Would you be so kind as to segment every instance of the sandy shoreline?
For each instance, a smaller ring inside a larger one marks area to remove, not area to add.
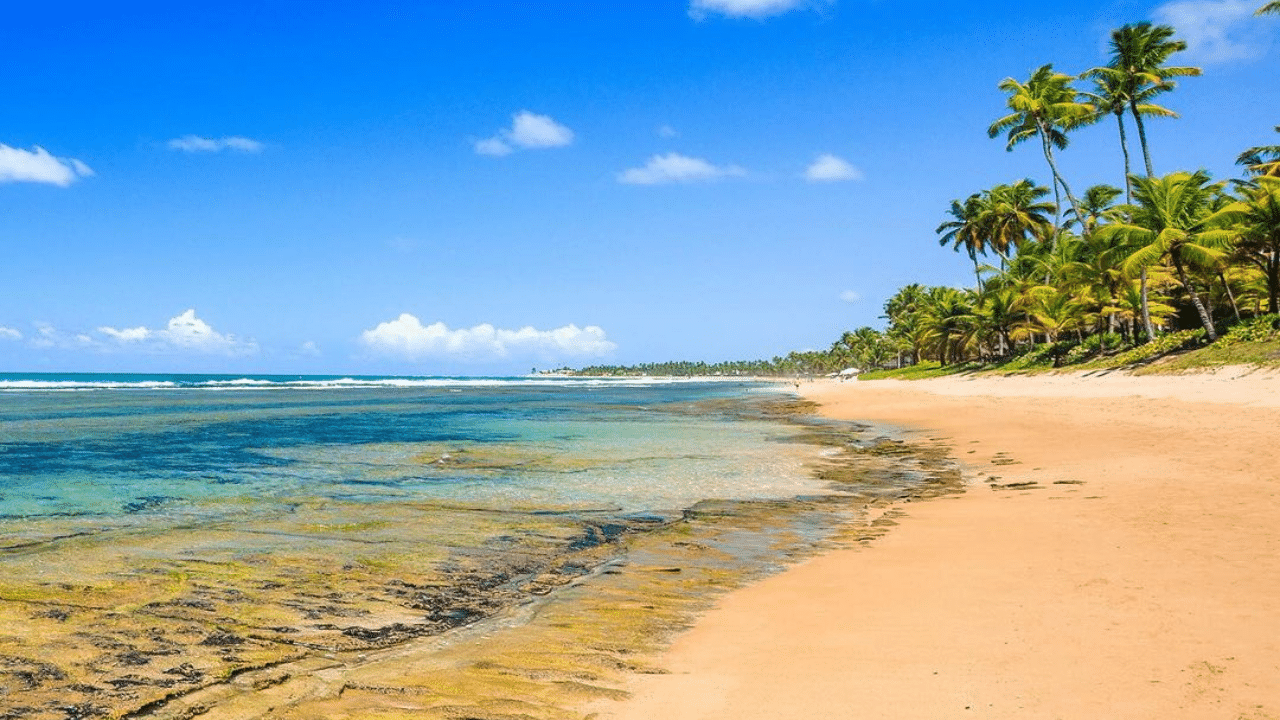
[[[964,495],[907,505],[899,526],[869,547],[834,551],[728,596],[659,661],[671,674],[638,677],[630,701],[598,707],[601,718],[982,718],[1207,717],[1258,720],[1280,717],[1280,449],[1280,376],[1231,370],[1215,374],[1170,377],[1068,376],[813,384],[800,389],[833,417],[874,421],[912,429],[918,438],[944,438],[969,471],[969,489]]]

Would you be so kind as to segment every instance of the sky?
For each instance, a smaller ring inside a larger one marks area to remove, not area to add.
[[[1280,16],[1253,17],[1262,0],[901,3],[878,0],[549,0],[153,3],[47,2],[8,4],[0,33],[7,68],[0,124],[0,372],[171,372],[500,375],[564,366],[756,359],[829,346],[846,329],[882,325],[883,302],[905,283],[971,285],[968,257],[939,246],[936,231],[953,199],[1026,176],[1049,185],[1045,159],[1031,142],[1008,152],[985,128],[1005,111],[1002,78],[1024,79],[1043,63],[1072,75],[1106,62],[1110,29],[1141,21],[1173,24],[1190,48],[1173,60],[1205,69],[1161,100],[1182,117],[1147,123],[1156,173],[1205,168],[1220,179],[1239,175],[1233,159],[1247,146],[1275,143],[1280,116]],[[1114,122],[1074,132],[1058,163],[1073,189],[1124,181]]]

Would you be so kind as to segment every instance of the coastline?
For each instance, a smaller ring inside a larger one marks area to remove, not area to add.
[[[923,503],[902,504],[898,526],[866,547],[836,549],[725,597],[657,662],[668,674],[634,677],[629,701],[596,705],[600,718],[806,718],[826,716],[875,718],[1156,717],[1280,718],[1280,454],[1274,441],[1280,383],[1276,374],[1234,370],[1179,376],[1073,375],[804,384],[799,391],[831,417],[908,427],[907,438],[942,440],[966,467],[967,492]]]

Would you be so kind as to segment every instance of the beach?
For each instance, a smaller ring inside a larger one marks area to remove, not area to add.
[[[1280,414],[1280,376],[1231,368],[1218,373],[1135,377],[1124,373],[861,382],[818,381],[798,388],[830,417],[895,425],[907,440],[942,442],[965,468],[966,492],[921,502],[900,503],[896,528],[873,541],[826,553],[724,597],[657,661],[663,672],[633,677],[630,700],[596,705],[601,720],[749,718],[1246,718],[1280,718],[1280,455],[1275,438]]]
[[[1274,431],[1280,407],[1280,375],[1232,371],[1191,376],[1067,375],[800,384],[735,387],[712,385],[488,382],[296,381],[187,378],[180,387],[150,387],[151,379],[92,378],[95,388],[22,389],[7,395],[4,582],[0,584],[0,711],[22,718],[104,717],[303,720],[309,718],[743,718],[1152,717],[1280,718],[1278,483]]]

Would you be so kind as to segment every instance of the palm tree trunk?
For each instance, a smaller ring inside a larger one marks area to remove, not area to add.
[[[1117,112],[1115,115],[1117,119],[1120,141],[1124,162],[1124,173],[1126,197],[1126,204],[1131,203],[1132,182],[1131,177],[1131,162],[1129,152],[1127,148],[1127,139],[1122,112]]]
[[[1267,260],[1266,274],[1268,289],[1268,312],[1272,314],[1280,312],[1280,253],[1272,253]]]
[[[1141,271],[1140,276],[1140,287],[1141,309],[1144,330],[1147,342],[1154,341],[1154,327],[1151,319],[1148,292],[1148,277],[1147,270],[1144,266]]]
[[[1241,315],[1232,291],[1225,275],[1225,272],[1219,271],[1218,275],[1223,285],[1232,308],[1235,319],[1237,323],[1241,321]]]
[[[1084,216],[1077,200],[1072,193],[1064,178],[1061,176],[1053,157],[1047,129],[1042,126],[1040,135],[1044,154],[1056,183],[1060,184],[1062,189],[1073,209],[1076,217],[1080,219],[1082,227],[1082,236],[1088,237],[1087,230],[1084,226]],[[1054,246],[1051,246],[1051,251],[1055,245],[1060,229],[1060,226],[1055,229]]]
[[[1154,173],[1145,132],[1145,128],[1136,104],[1136,100],[1131,99],[1130,106],[1137,128],[1145,162],[1146,172],[1148,177],[1153,177]]]
[[[1107,315],[1107,333],[1113,335],[1118,333],[1119,325],[1117,314],[1114,310],[1117,306],[1117,300],[1114,289],[1108,286],[1109,300],[1109,307],[1113,308],[1113,311]],[[1102,350],[1106,352],[1105,340],[1101,345]]]
[[[1211,343],[1218,338],[1213,322],[1205,306],[1190,280],[1179,258],[1175,255],[1173,259],[1177,274],[1199,315]]]

